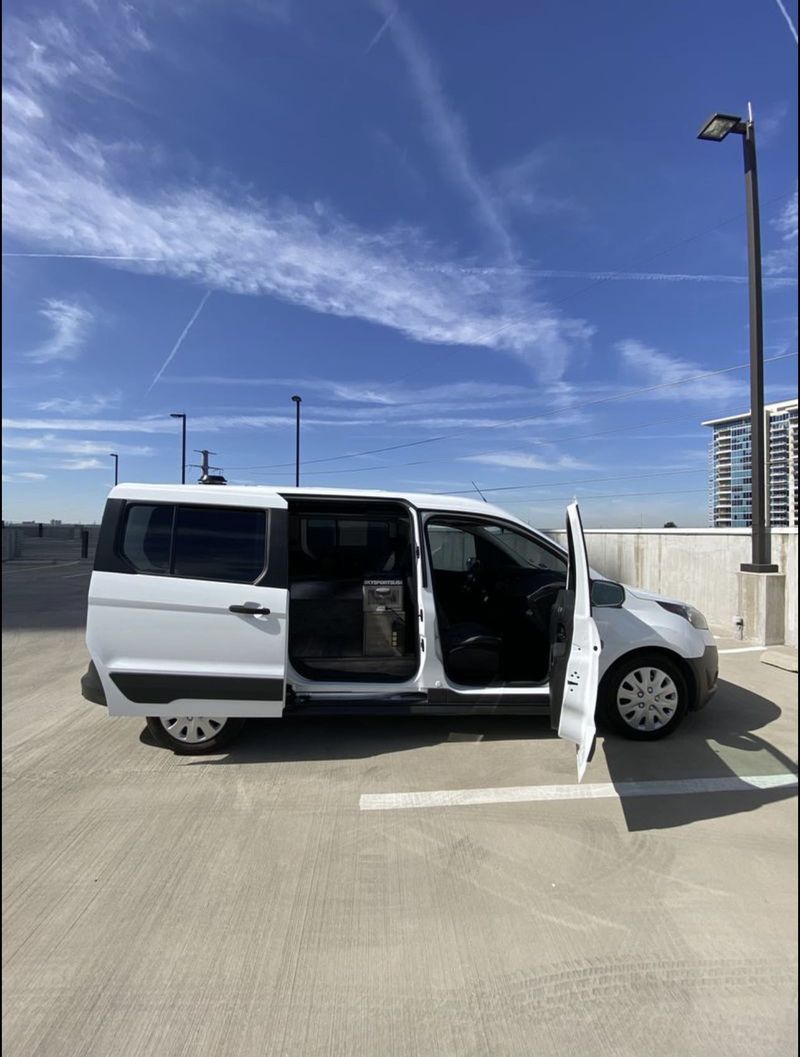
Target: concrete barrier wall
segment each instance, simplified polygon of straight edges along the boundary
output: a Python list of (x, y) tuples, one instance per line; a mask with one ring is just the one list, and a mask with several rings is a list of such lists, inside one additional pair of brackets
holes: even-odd
[(81, 557), (81, 542), (82, 532), (88, 532), (88, 557), (93, 558), (99, 532), (99, 525), (70, 525), (52, 526), (45, 524), (40, 537), (37, 525), (19, 525), (3, 526), (3, 561), (14, 559), (28, 559), (36, 561), (49, 561), (70, 560)]
[(3, 527), (2, 534), (2, 560), (5, 561), (22, 556), (23, 534), (19, 529)]
[[(590, 563), (596, 570), (609, 578), (690, 603), (702, 611), (715, 629), (734, 634), (734, 618), (739, 615), (738, 571), (741, 564), (751, 560), (750, 529), (672, 529), (668, 530), (585, 530)], [(772, 560), (785, 576), (785, 642), (796, 647), (798, 642), (797, 609), (797, 529), (772, 529)], [(564, 530), (552, 530), (547, 534), (564, 545)]]

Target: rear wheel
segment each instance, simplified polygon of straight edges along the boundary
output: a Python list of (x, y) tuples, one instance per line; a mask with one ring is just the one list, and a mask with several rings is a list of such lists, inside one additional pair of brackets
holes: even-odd
[(641, 654), (617, 662), (604, 677), (600, 695), (600, 716), (613, 729), (624, 736), (636, 740), (657, 740), (670, 734), (678, 727), (688, 708), (688, 689), (685, 677), (676, 663), (662, 656)]
[(183, 755), (194, 755), (215, 752), (227, 745), (238, 735), (245, 721), (239, 718), (179, 716), (169, 717), (146, 717), (147, 726), (155, 741), (160, 745)]

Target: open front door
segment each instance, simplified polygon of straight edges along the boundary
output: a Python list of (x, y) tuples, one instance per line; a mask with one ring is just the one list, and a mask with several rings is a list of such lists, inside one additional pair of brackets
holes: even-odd
[(552, 725), (560, 737), (577, 745), (578, 781), (582, 779), (594, 740), (595, 732), (595, 713), (599, 676), (600, 637), (591, 613), (589, 566), (578, 504), (574, 502), (568, 506), (566, 524), (569, 558), (566, 588), (560, 591), (551, 614), (550, 641), (550, 669), (549, 678)]

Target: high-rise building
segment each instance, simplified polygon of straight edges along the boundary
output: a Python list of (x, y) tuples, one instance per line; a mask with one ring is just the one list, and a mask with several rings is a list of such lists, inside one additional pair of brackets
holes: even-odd
[[(745, 527), (751, 524), (752, 485), (751, 470), (751, 417), (749, 413), (702, 422), (713, 429), (710, 451), (709, 501), (709, 524), (715, 527)], [(773, 526), (798, 526), (798, 399), (765, 405), (765, 425), (767, 444), (767, 501), (768, 523)]]

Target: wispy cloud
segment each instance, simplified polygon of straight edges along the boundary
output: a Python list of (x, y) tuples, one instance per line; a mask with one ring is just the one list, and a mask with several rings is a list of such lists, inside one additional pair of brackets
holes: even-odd
[[(611, 387), (595, 383), (577, 385), (563, 381), (532, 386), (492, 382), (454, 382), (448, 385), (415, 386), (369, 379), (348, 382), (317, 378), (282, 378), (258, 376), (190, 375), (165, 377), (161, 384), (213, 386), (216, 391), (222, 388), (281, 388), (299, 391), (313, 401), (313, 413), (304, 415), (304, 422), (323, 425), (347, 423), (361, 425), (420, 425), (423, 421), (443, 424), (454, 412), (462, 418), (466, 412), (489, 411), (499, 415), (506, 409), (524, 408), (527, 424), (536, 411), (551, 415), (554, 408), (560, 408), (560, 422), (572, 424), (582, 417), (570, 407), (590, 394), (603, 395), (612, 391)], [(245, 410), (240, 403), (225, 407), (215, 403), (214, 410), (241, 414)], [(271, 413), (281, 408), (262, 406), (259, 413)], [(496, 417), (491, 421), (497, 425), (503, 420)]]
[(677, 401), (695, 400), (708, 404), (711, 386), (715, 403), (746, 398), (747, 388), (743, 381), (724, 375), (716, 375), (713, 379), (703, 378), (693, 381), (688, 381), (705, 371), (701, 364), (671, 356), (636, 340), (630, 339), (620, 342), (616, 346), (625, 367), (638, 385), (658, 387), (651, 393), (641, 393), (639, 398)]
[[(467, 413), (462, 407), (447, 414), (435, 406), (400, 410), (388, 421), (387, 408), (375, 408), (361, 413), (353, 412), (338, 414), (329, 410), (305, 416), (303, 422), (305, 429), (346, 429), (354, 427), (372, 427), (385, 432), (386, 427), (431, 430), (474, 428), (510, 429), (521, 430), (540, 423), (550, 423), (553, 419), (545, 417), (540, 420), (527, 416), (522, 420), (507, 420), (499, 416), (482, 416)], [(144, 433), (159, 434), (176, 433), (176, 428), (164, 415), (127, 419), (7, 418), (2, 423), (4, 430), (24, 431), (105, 433), (111, 435), (121, 433)], [(275, 430), (283, 431), (294, 426), (295, 418), (292, 414), (233, 413), (225, 414), (192, 415), (192, 429), (208, 433), (234, 429)], [(563, 413), (559, 421), (566, 421)]]
[[(180, 430), (179, 424), (165, 416), (149, 416), (140, 418), (114, 419), (9, 418), (2, 421), (3, 429), (12, 430), (62, 432), (80, 432), (172, 434)], [(256, 428), (283, 427), (294, 424), (294, 416), (288, 415), (248, 415), (230, 416), (224, 415), (192, 416), (192, 428), (213, 431), (239, 426)]]
[(45, 363), (57, 360), (71, 360), (77, 357), (86, 339), (93, 317), (89, 310), (74, 302), (55, 299), (47, 299), (38, 313), (51, 325), (52, 335), (38, 347), (25, 353), (25, 357), (36, 363)]
[(118, 454), (145, 456), (153, 454), (155, 449), (146, 445), (129, 445), (111, 441), (69, 440), (57, 437), (55, 432), (37, 437), (17, 436), (4, 436), (3, 445), (4, 449), (34, 452), (41, 452), (76, 455), (107, 455), (109, 447), (113, 446)]
[(159, 380), (171, 362), (183, 343), (186, 337), (198, 318), (211, 294), (211, 291), (206, 291), (201, 300), (198, 306), (185, 326), (160, 369), (154, 377), (147, 391), (150, 392)]
[(589, 464), (567, 456), (556, 456), (538, 455), (516, 451), (502, 451), (498, 452), (484, 453), (463, 457), (461, 461), (466, 461), (507, 468), (518, 469), (554, 470), (571, 469), (586, 469), (590, 468)]
[(47, 474), (35, 472), (13, 472), (8, 474), (2, 473), (2, 483), (30, 483), (41, 480), (47, 479)]
[(499, 196), (510, 207), (533, 216), (548, 216), (554, 214), (584, 216), (586, 211), (576, 202), (563, 196), (550, 193), (543, 188), (543, 175), (547, 167), (552, 164), (556, 150), (553, 143), (533, 148), (523, 157), (500, 168), (493, 176), (492, 180)]
[(790, 271), (797, 271), (798, 261), (798, 194), (797, 189), (779, 214), (771, 220), (771, 225), (780, 235), (782, 240), (785, 245), (766, 254), (763, 263), (764, 270), (767, 275), (782, 275)]
[(95, 394), (86, 397), (70, 398), (61, 397), (48, 399), (38, 402), (33, 406), (40, 411), (52, 411), (65, 414), (78, 414), (85, 415), (102, 411), (119, 404), (121, 397), (119, 391), (112, 394)]
[(422, 111), (425, 129), (446, 175), (472, 206), (477, 218), (503, 256), (509, 260), (514, 256), (513, 242), (500, 206), (490, 185), (475, 165), (464, 123), (449, 104), (442, 86), (440, 74), (430, 52), (409, 19), (401, 12), (394, 0), (373, 0), (374, 7), (385, 16), (384, 26), (388, 28), (406, 67), (411, 85)]
[(80, 471), (89, 470), (108, 469), (108, 462), (95, 458), (85, 458), (81, 459), (77, 458), (66, 460), (57, 464), (54, 468), (65, 470)]
[[(15, 106), (6, 109), (4, 202), (6, 237), (24, 241), (14, 250), (116, 258), (107, 265), (139, 272), (188, 279), (210, 290), (275, 297), (319, 313), (357, 319), (393, 329), (418, 342), (472, 346), (511, 352), (548, 377), (559, 376), (573, 350), (586, 344), (593, 330), (583, 321), (566, 317), (539, 297), (530, 280), (511, 283), (506, 275), (466, 275), (449, 266), (460, 263), (437, 249), (420, 231), (405, 225), (373, 231), (357, 227), (322, 203), (306, 206), (286, 201), (257, 200), (228, 182), (225, 187), (178, 184), (152, 191), (152, 182), (142, 181), (137, 192), (124, 177), (125, 145), (106, 144), (84, 135), (77, 151), (75, 135), (62, 133), (54, 114), (54, 100), (72, 84), (90, 91), (101, 77), (113, 77), (88, 49), (86, 66), (80, 45), (49, 54), (47, 72), (31, 68), (31, 50), (39, 32), (39, 22), (16, 30), (9, 48)], [(426, 121), (447, 165), (500, 246), (508, 247), (508, 235), (493, 199), (471, 162), (463, 130), (444, 100), (434, 68), (399, 14), (390, 24), (421, 95), (426, 98)], [(441, 272), (425, 270), (431, 265), (443, 267)]]

